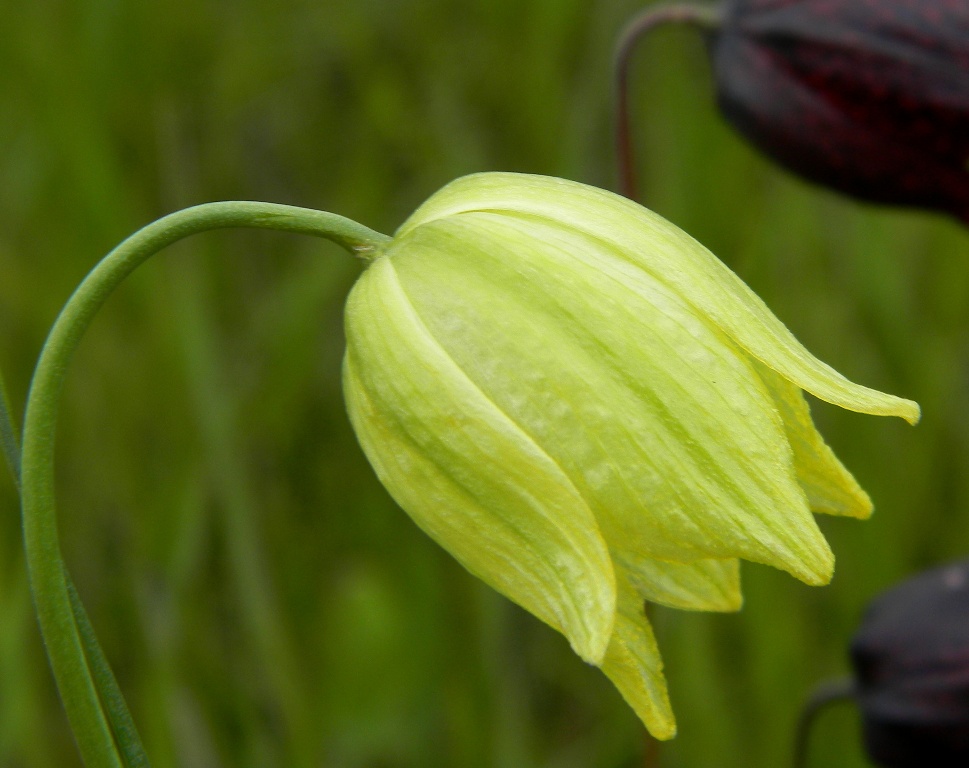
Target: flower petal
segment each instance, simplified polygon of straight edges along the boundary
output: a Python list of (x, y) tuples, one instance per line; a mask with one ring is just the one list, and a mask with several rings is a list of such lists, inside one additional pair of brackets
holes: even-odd
[(811, 584), (826, 583), (834, 562), (794, 475), (791, 453), (781, 420), (748, 356), (663, 284), (599, 241), (538, 219), (477, 212), (434, 221), (398, 236), (387, 252), (414, 310), (447, 353), (484, 394), (550, 455), (590, 505), (610, 548), (676, 562), (742, 557), (780, 567)]
[(704, 314), (749, 353), (791, 381), (821, 399), (851, 410), (876, 415), (898, 415), (914, 425), (921, 415), (917, 403), (857, 385), (809, 353), (764, 303), (728, 268), (699, 243), (661, 217), (631, 201), (604, 190), (561, 179), (510, 173), (483, 173), (457, 179), (426, 201), (400, 228), (398, 236), (433, 220), (473, 211), (498, 211), (533, 215), (572, 228), (611, 245), (630, 261), (671, 287), (699, 313)]
[(798, 480), (804, 489), (813, 512), (867, 519), (874, 508), (869, 497), (824, 441), (812, 421), (808, 404), (799, 387), (760, 363), (758, 367), (761, 377), (772, 393), (784, 423), (786, 432), (793, 451), (794, 465)]
[(650, 602), (674, 608), (686, 610), (732, 612), (740, 609), (743, 601), (740, 585), (740, 564), (737, 559), (721, 560), (706, 559), (688, 563), (678, 563), (643, 557), (615, 557), (615, 564), (625, 575), (641, 597)]
[(400, 287), (391, 260), (382, 257), (364, 273), (351, 293), (346, 310), (348, 350), (344, 368), (344, 386), (349, 414), (361, 445), (386, 488), (418, 525), (456, 557), (470, 571), (564, 634), (583, 660), (600, 663), (612, 632), (615, 601), (614, 575), (607, 549), (588, 506), (556, 463), (466, 376), (424, 327)]
[(654, 737), (663, 740), (672, 739), (676, 734), (676, 723), (669, 700), (662, 660), (650, 623), (645, 614), (643, 602), (621, 574), (617, 574), (619, 597), (614, 633), (601, 668)]

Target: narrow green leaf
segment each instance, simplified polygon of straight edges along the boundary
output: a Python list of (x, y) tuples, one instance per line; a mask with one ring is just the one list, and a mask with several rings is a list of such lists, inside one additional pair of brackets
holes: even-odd
[[(126, 768), (148, 768), (149, 763), (129, 711), (78, 594), (69, 574), (65, 572), (73, 615), (79, 631), (85, 655), (97, 689), (98, 694)], [(3, 376), (0, 372), (0, 441), (6, 461), (19, 492), (20, 484), (20, 443), (18, 429), (13, 419)]]
[(89, 667), (97, 689), (98, 694), (126, 768), (149, 768), (149, 762), (131, 715), (114, 675), (97, 639), (83, 604), (70, 576), (65, 573), (71, 605)]

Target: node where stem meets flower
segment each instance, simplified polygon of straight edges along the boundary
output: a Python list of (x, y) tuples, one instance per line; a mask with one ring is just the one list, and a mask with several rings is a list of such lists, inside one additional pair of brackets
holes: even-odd
[(867, 517), (872, 503), (814, 429), (801, 389), (850, 410), (919, 420), (917, 404), (854, 384), (811, 355), (738, 277), (690, 237), (656, 215), (616, 195), (569, 181), (493, 172), (458, 179), (433, 196), (379, 250), (347, 300), (344, 382), (349, 414), (361, 443), (383, 484), (414, 520), (469, 570), (564, 634), (582, 659), (602, 667), (653, 734), (667, 739), (676, 733), (658, 650), (642, 605), (645, 600), (687, 609), (734, 610), (741, 606), (738, 558), (774, 565), (812, 585), (831, 579), (834, 559), (810, 512)]

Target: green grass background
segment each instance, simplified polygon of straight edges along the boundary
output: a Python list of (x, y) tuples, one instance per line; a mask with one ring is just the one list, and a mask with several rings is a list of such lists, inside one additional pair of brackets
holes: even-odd
[[(276, 233), (222, 233), (199, 236), (145, 265), (110, 301), (78, 352), (64, 397), (59, 442), (59, 505), (65, 554), (157, 767), (290, 766), (630, 767), (643, 765), (643, 730), (603, 675), (574, 656), (563, 639), (468, 575), (418, 530), (381, 489), (354, 440), (340, 397), (341, 303), (361, 267), (333, 246)], [(173, 209), (218, 199), (258, 199), (328, 209), (389, 233), (427, 196), (455, 176), (482, 170), (528, 171), (612, 186), (609, 65), (611, 44), (624, 18), (641, 7), (627, 0), (421, 0), (293, 1), (34, 0), (3, 5), (0, 39), (0, 361), (19, 412), (38, 349), (61, 304), (95, 261), (134, 229)], [(738, 272), (815, 353), (857, 381), (920, 400), (925, 414), (918, 428), (814, 404), (819, 427), (877, 503), (872, 521), (821, 520), (839, 560), (832, 585), (814, 590), (766, 567), (744, 566), (746, 607), (729, 617), (658, 610), (656, 618), (681, 734), (661, 750), (664, 768), (772, 768), (787, 765), (797, 710), (813, 683), (846, 672), (846, 646), (867, 600), (901, 577), (969, 550), (969, 235), (941, 217), (863, 206), (801, 183), (767, 163), (738, 139), (715, 113), (705, 50), (692, 31), (664, 30), (646, 42), (635, 65), (636, 134), (647, 204), (701, 240)], [(27, 592), (13, 484), (0, 473), (0, 767), (41, 768), (79, 765), (49, 674)], [(822, 717), (812, 745), (812, 766), (864, 766), (854, 711), (847, 705)]]

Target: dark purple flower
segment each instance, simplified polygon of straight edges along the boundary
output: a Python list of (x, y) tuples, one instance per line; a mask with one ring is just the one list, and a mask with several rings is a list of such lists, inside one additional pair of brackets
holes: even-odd
[(728, 0), (712, 47), (719, 102), (724, 115), (756, 146), (795, 172), (811, 180), (866, 200), (942, 210), (969, 222), (969, 0)]
[(964, 768), (969, 765), (969, 559), (920, 574), (883, 594), (872, 602), (852, 643), (851, 654), (857, 680), (856, 696), (862, 713), (865, 742), (869, 756), (878, 764), (892, 768)]

